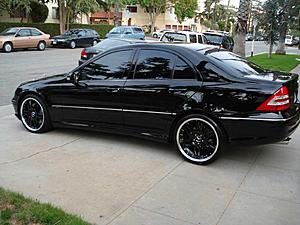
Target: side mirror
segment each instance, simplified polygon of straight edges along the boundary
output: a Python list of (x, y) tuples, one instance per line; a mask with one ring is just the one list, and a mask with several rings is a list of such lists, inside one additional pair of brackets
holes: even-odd
[(15, 37), (20, 37), (20, 34), (16, 34)]

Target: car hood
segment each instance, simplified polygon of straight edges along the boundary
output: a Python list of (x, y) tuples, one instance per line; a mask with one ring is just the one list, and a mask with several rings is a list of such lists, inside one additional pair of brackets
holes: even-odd
[(42, 75), (42, 76), (37, 78), (30, 81), (25, 82), (19, 85), (21, 86), (18, 87), (24, 88), (29, 87), (38, 86), (42, 84), (48, 84), (55, 83), (59, 83), (59, 81), (62, 81), (66, 78), (67, 74), (68, 73), (62, 73), (64, 74), (60, 74), (51, 76)]

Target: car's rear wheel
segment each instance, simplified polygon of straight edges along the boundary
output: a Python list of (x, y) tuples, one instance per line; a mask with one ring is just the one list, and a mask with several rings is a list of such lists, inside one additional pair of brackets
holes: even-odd
[(3, 46), (3, 50), (8, 53), (12, 51), (13, 49), (12, 43), (8, 42), (6, 42)]
[(40, 51), (44, 51), (46, 47), (46, 45), (44, 41), (40, 41), (38, 44), (37, 49)]
[(194, 163), (201, 164), (207, 164), (215, 160), (218, 156), (223, 143), (222, 138), (222, 133), (220, 129), (216, 123), (208, 117), (201, 115), (191, 115), (181, 119), (178, 123), (175, 134), (175, 142), (179, 151), (185, 159)]
[(51, 130), (52, 126), (50, 117), (45, 104), (43, 102), (38, 96), (32, 95), (28, 95), (21, 100), (20, 110), (20, 114), (21, 120), (25, 128), (31, 132), (36, 133), (42, 133)]
[(74, 49), (76, 46), (76, 45), (75, 41), (71, 41), (70, 44), (70, 48)]

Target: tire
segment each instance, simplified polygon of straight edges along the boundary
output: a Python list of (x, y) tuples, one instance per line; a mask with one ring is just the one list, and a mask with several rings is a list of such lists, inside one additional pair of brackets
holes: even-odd
[(92, 46), (94, 46), (98, 44), (97, 40), (93, 40)]
[(157, 34), (153, 34), (153, 38), (158, 38), (158, 35)]
[(71, 41), (70, 44), (70, 48), (72, 49), (76, 48), (76, 45), (75, 41)]
[(44, 41), (40, 41), (38, 44), (37, 49), (40, 51), (44, 51), (46, 47), (46, 43)]
[(9, 53), (13, 50), (13, 47), (12, 43), (8, 42), (6, 42), (3, 46), (3, 48), (4, 52)]
[(209, 118), (203, 115), (194, 114), (185, 117), (179, 120), (176, 127), (174, 134), (174, 143), (176, 144), (177, 148), (185, 160), (189, 161), (196, 164), (205, 165), (210, 163), (217, 159), (220, 153), (224, 143), (223, 135), (221, 130), (215, 122)]
[(29, 131), (33, 133), (43, 133), (48, 131), (52, 129), (52, 126), (50, 117), (49, 113), (45, 104), (41, 98), (35, 95), (29, 94), (31, 95), (26, 95), (21, 101), (19, 109), (20, 116), (23, 126)]

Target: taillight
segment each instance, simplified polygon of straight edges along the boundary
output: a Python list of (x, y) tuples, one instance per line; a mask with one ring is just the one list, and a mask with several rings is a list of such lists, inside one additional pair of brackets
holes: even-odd
[(81, 53), (81, 58), (87, 58), (88, 56), (86, 51), (85, 50), (84, 48)]
[(280, 111), (288, 109), (290, 105), (290, 99), (289, 95), (288, 90), (285, 85), (278, 90), (271, 96), (259, 106), (256, 110), (261, 111)]

